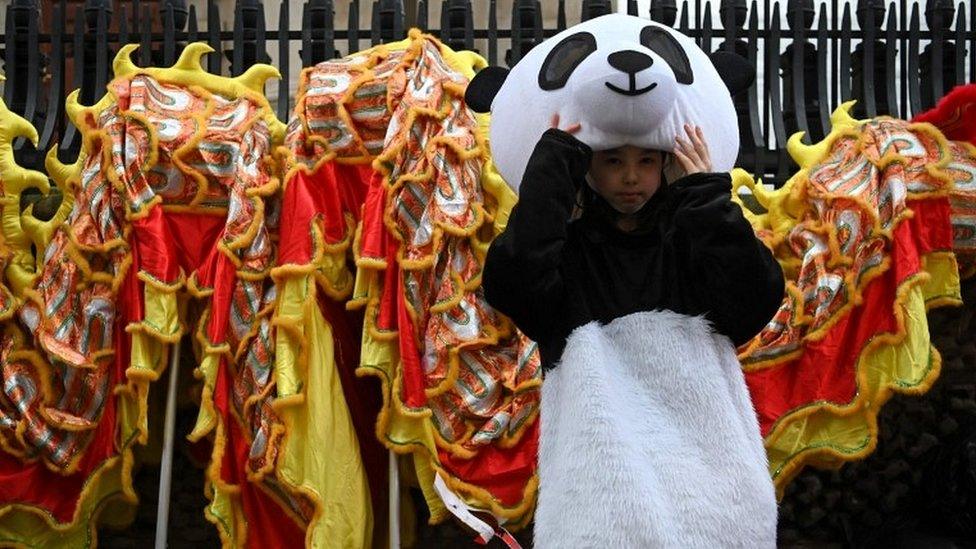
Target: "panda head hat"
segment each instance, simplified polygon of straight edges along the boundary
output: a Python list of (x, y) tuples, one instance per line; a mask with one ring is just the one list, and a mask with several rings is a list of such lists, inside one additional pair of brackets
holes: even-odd
[(491, 112), (490, 136), (493, 159), (503, 177), (516, 192), (535, 142), (549, 126), (553, 114), (558, 114), (563, 125), (578, 123), (583, 127), (575, 136), (594, 150), (605, 150), (627, 145), (672, 152), (675, 138), (686, 123), (702, 127), (715, 171), (729, 171), (733, 166), (739, 150), (738, 123), (731, 95), (750, 86), (755, 72), (743, 57), (721, 51), (709, 57), (688, 36), (647, 19), (611, 13), (566, 29), (535, 47), (510, 70), (492, 66), (478, 73), (467, 88), (466, 102), (475, 112)]

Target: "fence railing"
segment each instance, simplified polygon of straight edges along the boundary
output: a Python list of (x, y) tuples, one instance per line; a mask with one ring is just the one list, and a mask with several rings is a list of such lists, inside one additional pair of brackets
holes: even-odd
[[(222, 29), (218, 3), (209, 0), (202, 15), (183, 0), (112, 2), (108, 0), (88, 0), (82, 5), (63, 0), (43, 3), (50, 23), (44, 25), (37, 0), (9, 0), (2, 43), (6, 79), (3, 97), (10, 108), (36, 125), (41, 137), (36, 149), (23, 138), (14, 143), (17, 160), (27, 167), (41, 167), (44, 152), (57, 143), (62, 161), (72, 161), (80, 146), (80, 135), (66, 120), (63, 101), (70, 90), (80, 89), (82, 103), (90, 104), (104, 93), (113, 56), (124, 43), (141, 43), (134, 62), (144, 66), (170, 66), (187, 42), (206, 41), (220, 54), (211, 54), (207, 61), (210, 72), (238, 75), (254, 62), (270, 62), (273, 54), (283, 78), (267, 90), (279, 117), (286, 122), (294, 103), (292, 59), (299, 58), (302, 67), (404, 36), (410, 23), (430, 32), (455, 49), (476, 49), (492, 64), (513, 64), (531, 47), (577, 21), (617, 10), (610, 0), (582, 0), (578, 13), (568, 14), (565, 0), (558, 0), (556, 22), (545, 25), (540, 0), (511, 0), (511, 24), (501, 29), (497, 0), (408, 0), (340, 1), (348, 7), (348, 20), (337, 21), (333, 0), (281, 1), (276, 23), (268, 24), (265, 4), (258, 0), (236, 0), (232, 28)], [(951, 88), (976, 76), (976, 14), (973, 0), (956, 5), (952, 0), (907, 1), (859, 0), (853, 4), (840, 0), (817, 2), (810, 0), (717, 0), (717, 18), (711, 0), (652, 0), (650, 12), (638, 14), (637, 1), (627, 0), (628, 12), (668, 24), (695, 38), (704, 50), (730, 49), (748, 58), (757, 69), (757, 83), (735, 98), (743, 144), (739, 165), (769, 181), (782, 182), (793, 170), (784, 144), (793, 131), (804, 130), (815, 141), (829, 131), (829, 115), (841, 102), (857, 98), (856, 116), (886, 114), (907, 118), (928, 108)], [(372, 10), (368, 29), (359, 24), (362, 9)], [(428, 18), (431, 7), (440, 7), (439, 22)]]

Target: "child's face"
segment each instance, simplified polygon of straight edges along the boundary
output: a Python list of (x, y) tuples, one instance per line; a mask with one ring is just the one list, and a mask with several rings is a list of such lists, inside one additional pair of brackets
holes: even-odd
[(661, 151), (645, 149), (627, 145), (618, 148), (593, 152), (589, 173), (591, 187), (618, 211), (624, 214), (632, 214), (641, 209), (660, 187), (663, 161), (663, 155)]

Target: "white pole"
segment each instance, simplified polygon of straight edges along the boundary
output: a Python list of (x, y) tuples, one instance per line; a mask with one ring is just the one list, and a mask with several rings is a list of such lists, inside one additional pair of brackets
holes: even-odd
[(400, 520), (399, 497), (399, 482), (397, 460), (396, 454), (391, 450), (389, 450), (389, 543), (390, 549), (400, 549)]
[(171, 351), (166, 405), (164, 425), (164, 440), (161, 461), (155, 540), (155, 549), (165, 549), (167, 545), (167, 532), (169, 509), (173, 454), (175, 433), (176, 398), (180, 349), (180, 342), (178, 341), (172, 345)]

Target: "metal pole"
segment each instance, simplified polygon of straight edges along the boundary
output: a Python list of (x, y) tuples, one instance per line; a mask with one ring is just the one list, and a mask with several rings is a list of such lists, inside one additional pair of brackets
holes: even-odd
[(391, 450), (389, 450), (389, 543), (390, 549), (400, 549), (400, 520), (399, 497), (399, 482), (397, 460), (396, 454)]
[(176, 413), (176, 397), (180, 351), (180, 342), (178, 341), (172, 345), (169, 368), (169, 375), (164, 426), (164, 441), (161, 460), (155, 542), (155, 549), (165, 549), (167, 545), (167, 532), (170, 496)]
[(411, 29), (417, 25), (417, 0), (405, 0), (404, 4), (405, 16), (404, 24), (406, 29)]

